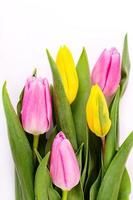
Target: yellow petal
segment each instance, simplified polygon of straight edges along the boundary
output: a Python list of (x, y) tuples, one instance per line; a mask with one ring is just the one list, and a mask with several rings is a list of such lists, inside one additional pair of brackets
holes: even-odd
[(75, 66), (73, 58), (71, 53), (69, 49), (65, 46), (61, 47), (60, 48), (57, 55), (56, 61), (57, 67), (61, 77), (65, 92), (67, 97), (70, 104), (73, 102), (76, 97), (78, 89), (78, 78), (76, 70), (76, 66)]
[(100, 137), (104, 137), (108, 132), (110, 128), (111, 124), (111, 120), (109, 118), (109, 113), (105, 97), (100, 88), (98, 85), (94, 85), (91, 90), (89, 98), (87, 103), (86, 110), (87, 122), (90, 129), (93, 132), (98, 136)]

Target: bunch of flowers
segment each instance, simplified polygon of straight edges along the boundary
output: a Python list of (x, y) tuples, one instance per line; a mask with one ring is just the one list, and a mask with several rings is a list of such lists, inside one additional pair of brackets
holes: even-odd
[(55, 62), (47, 49), (47, 54), (53, 77), (53, 84), (49, 85), (47, 78), (38, 78), (36, 69), (31, 77), (27, 80), (19, 99), (17, 106), (17, 114), (11, 103), (6, 87), (6, 82), (3, 87), (3, 102), (7, 123), (9, 140), (14, 161), (15, 167), (16, 200), (90, 200), (128, 200), (131, 188), (130, 179), (125, 164), (130, 151), (133, 145), (133, 133), (130, 134), (121, 146), (119, 146), (119, 106), (120, 100), (126, 88), (129, 76), (130, 66), (128, 51), (127, 34), (125, 37), (122, 58), (116, 48), (108, 50), (104, 50), (97, 61), (94, 67), (91, 76), (90, 74), (88, 61), (86, 52), (84, 47), (76, 67), (70, 50), (65, 46), (60, 48)]

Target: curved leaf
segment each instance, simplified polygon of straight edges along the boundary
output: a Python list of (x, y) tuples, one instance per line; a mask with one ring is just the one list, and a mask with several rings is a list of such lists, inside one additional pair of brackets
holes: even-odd
[(84, 195), (81, 182), (76, 186), (69, 192), (68, 193), (68, 199), (66, 200), (78, 200), (76, 199), (80, 200), (84, 200)]
[(77, 137), (78, 146), (79, 146), (83, 143), (84, 143), (83, 156), (83, 166), (82, 177), (81, 179), (83, 186), (84, 184), (86, 174), (88, 159), (88, 129), (86, 119), (86, 105), (88, 98), (90, 90), (91, 85), (89, 67), (87, 55), (85, 49), (83, 49), (76, 68), (77, 70), (78, 77), (79, 81), (79, 88), (76, 99), (72, 105), (72, 112), (74, 120)]
[(47, 49), (47, 54), (51, 68), (52, 74), (53, 76), (54, 86), (53, 90), (55, 103), (59, 120), (59, 124), (62, 130), (65, 134), (66, 136), (70, 141), (73, 146), (74, 149), (77, 150), (77, 144), (76, 133), (75, 129), (72, 115), (71, 108), (68, 102), (64, 89), (59, 73), (55, 63), (53, 59)]
[(125, 164), (129, 153), (133, 145), (133, 132), (132, 132), (121, 146), (117, 153), (113, 159), (104, 176), (98, 193), (97, 200), (117, 200), (118, 198), (119, 191), (122, 178), (123, 173), (125, 168)]
[(131, 191), (131, 184), (129, 176), (127, 170), (125, 169), (123, 174), (122, 179), (120, 186), (119, 195), (118, 196), (118, 200), (129, 200), (129, 198)]
[(118, 141), (118, 116), (119, 108), (120, 92), (120, 87), (117, 91), (117, 92), (111, 106), (110, 117), (112, 124), (111, 122), (111, 127), (106, 137), (105, 149), (104, 160), (104, 171), (106, 171), (106, 169), (107, 169), (115, 154), (117, 149)]
[(101, 181), (101, 172), (100, 170), (98, 177), (97, 178), (91, 187), (90, 192), (90, 200), (96, 200), (99, 189)]
[(121, 96), (123, 95), (127, 86), (129, 77), (130, 69), (130, 61), (128, 49), (128, 42), (127, 33), (125, 36), (123, 48), (122, 58), (122, 62), (121, 77), (120, 87), (121, 89)]
[(8, 135), (11, 148), (12, 154), (14, 161), (18, 177), (20, 182), (23, 195), (25, 200), (32, 200), (34, 199), (33, 180), (33, 158), (32, 151), (30, 147), (29, 143), (21, 125), (18, 117), (15, 112), (11, 103), (9, 97), (6, 87), (6, 84), (4, 84), (2, 93), (3, 95), (3, 102), (5, 113), (7, 123), (8, 131)]
[(79, 164), (80, 170), (80, 174), (82, 171), (82, 157), (84, 144), (82, 143), (79, 148), (77, 152), (76, 153), (77, 159)]
[(51, 131), (49, 137), (48, 137), (45, 149), (45, 154), (47, 154), (51, 149), (53, 141), (57, 133), (56, 127), (54, 127)]
[(23, 197), (22, 194), (23, 196), (22, 191), (18, 177), (16, 170), (15, 172), (15, 200), (23, 200)]
[(89, 130), (89, 158), (88, 173), (87, 180), (85, 186), (85, 197), (88, 199), (90, 195), (90, 189), (93, 183), (94, 183), (98, 176), (99, 172), (101, 168), (101, 139), (98, 137), (93, 133)]
[(41, 162), (37, 169), (35, 177), (35, 199), (38, 200), (59, 200), (61, 199), (57, 191), (53, 188), (50, 175), (47, 166), (49, 159), (50, 153), (47, 153), (46, 155)]

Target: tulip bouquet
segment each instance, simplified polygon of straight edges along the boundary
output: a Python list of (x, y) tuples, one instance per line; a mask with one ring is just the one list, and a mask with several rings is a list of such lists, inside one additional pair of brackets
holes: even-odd
[(130, 151), (133, 145), (133, 133), (130, 134), (121, 146), (119, 144), (119, 108), (120, 100), (126, 88), (130, 70), (130, 63), (128, 51), (127, 35), (125, 35), (122, 57), (115, 47), (110, 50), (104, 50), (100, 56), (94, 67), (91, 76), (90, 74), (88, 61), (86, 52), (84, 47), (76, 67), (70, 50), (65, 46), (60, 48), (55, 62), (47, 49), (47, 54), (53, 77), (53, 84), (49, 86), (48, 79), (38, 78), (36, 69), (27, 81), (21, 93), (17, 107), (17, 113), (11, 103), (6, 87), (6, 82), (3, 87), (3, 102), (7, 123), (9, 140), (14, 161), (15, 167), (16, 200), (97, 200), (128, 200), (130, 195), (131, 187), (130, 179), (125, 164)]

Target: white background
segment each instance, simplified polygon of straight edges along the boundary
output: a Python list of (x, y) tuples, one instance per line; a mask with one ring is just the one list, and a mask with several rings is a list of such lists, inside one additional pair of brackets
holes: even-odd
[[(90, 67), (92, 68), (101, 52), (104, 48), (109, 48), (113, 46), (116, 46), (120, 52), (122, 51), (123, 39), (126, 32), (128, 32), (131, 61), (133, 61), (133, 25), (132, 21), (133, 17), (133, 8), (130, 0), (113, 0), (109, 1), (105, 0), (91, 0), (93, 1), (85, 0), (69, 0), (65, 1), (61, 0), (41, 0), (3, 0), (5, 1), (0, 0), (0, 11), (0, 91), (4, 80), (7, 80), (7, 85), (12, 101), (15, 107), (19, 94), (24, 84), (26, 79), (33, 71), (34, 67), (38, 68), (39, 75), (46, 76), (51, 80), (50, 70), (45, 51), (45, 48), (49, 48), (54, 58), (60, 45), (64, 44), (68, 45), (72, 52), (76, 63), (84, 45), (86, 47), (89, 59)], [(14, 200), (14, 174), (13, 163), (10, 150), (7, 136), (6, 125), (2, 106), (2, 102), (0, 102), (0, 199), (7, 200)], [(121, 122), (120, 127), (121, 134), (120, 137), (120, 143), (122, 143), (132, 129), (133, 131), (133, 66), (132, 66), (129, 84), (125, 94), (121, 102), (120, 117)], [(133, 180), (133, 172), (132, 168), (133, 164), (133, 154), (130, 154), (127, 164), (131, 179)], [(133, 200), (133, 192), (131, 198)]]

